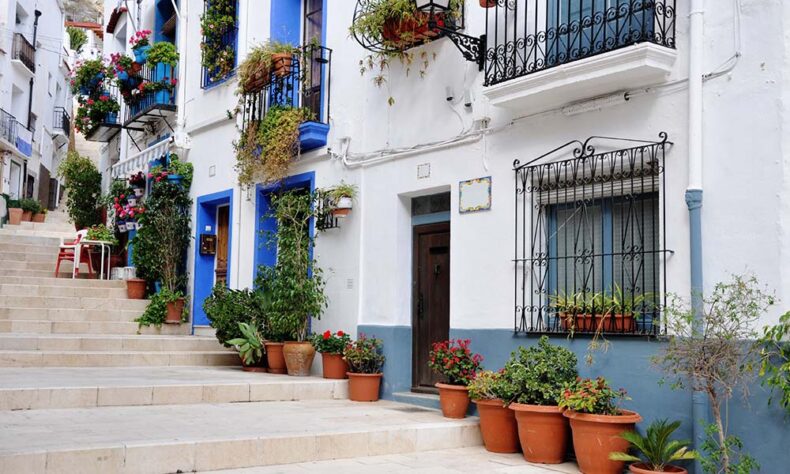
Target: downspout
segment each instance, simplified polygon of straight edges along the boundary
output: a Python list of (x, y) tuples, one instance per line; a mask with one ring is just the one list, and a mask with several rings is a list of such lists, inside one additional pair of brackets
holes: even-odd
[[(29, 99), (28, 110), (27, 127), (30, 131), (32, 123), (32, 111), (34, 88), (34, 78), (31, 78), (29, 82)], [(33, 37), (32, 42), (33, 50), (36, 51), (37, 49), (37, 32), (39, 19), (42, 14), (41, 10), (35, 10), (34, 13), (35, 17), (33, 27)]]
[[(703, 199), (702, 178), (703, 168), (703, 93), (704, 0), (690, 0), (689, 27), (688, 130), (689, 143), (688, 156), (688, 186), (684, 196), (689, 212), (691, 304), (694, 318), (693, 323), (693, 330), (696, 334), (703, 329), (701, 323), (703, 308), (702, 226), (701, 215)], [(705, 393), (695, 390), (692, 394), (692, 426), (694, 443), (698, 449), (704, 440), (708, 416), (708, 400)], [(698, 459), (694, 465), (696, 474), (703, 472)]]

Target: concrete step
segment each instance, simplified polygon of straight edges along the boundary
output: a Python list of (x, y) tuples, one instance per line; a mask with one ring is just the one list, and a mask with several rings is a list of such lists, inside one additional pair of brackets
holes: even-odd
[(27, 284), (10, 284), (0, 283), (0, 295), (14, 296), (19, 297), (32, 297), (36, 296), (53, 297), (83, 297), (106, 298), (121, 298), (125, 299), (127, 296), (127, 291), (125, 287), (111, 288), (99, 288), (84, 286), (51, 286)]
[(9, 251), (0, 251), (0, 261), (36, 262), (47, 262), (53, 265), (56, 261), (58, 253), (56, 248), (51, 252), (41, 252), (17, 251), (13, 252)]
[(237, 367), (172, 367), (68, 368), (0, 368), (0, 410), (15, 410), (69, 408), (84, 408), (128, 405), (177, 405), (181, 404), (347, 399), (347, 380), (331, 380), (315, 377), (290, 377), (285, 375), (245, 372)]
[[(127, 322), (132, 322), (144, 313), (144, 308), (136, 310), (124, 310), (102, 309), (91, 310), (81, 309), (55, 308), (4, 308), (0, 307), (0, 321), (16, 320), (17, 321), (37, 321), (64, 322), (115, 322), (122, 323)], [(117, 300), (120, 301), (145, 301), (143, 300)]]
[(34, 253), (38, 253), (52, 255), (57, 255), (58, 247), (58, 242), (51, 244), (26, 244), (16, 243), (0, 242), (0, 256), (8, 252)]
[(17, 226), (11, 226), (11, 229), (34, 230), (39, 231), (70, 232), (75, 232), (75, 226), (67, 222), (47, 219), (49, 220), (42, 223), (30, 222), (22, 222)]
[[(15, 269), (9, 269), (0, 267), (0, 277), (4, 281), (6, 281), (6, 277), (19, 277), (42, 278), (54, 278), (54, 263), (51, 269), (47, 270)], [(70, 272), (73, 264), (65, 261), (61, 266), (59, 276), (56, 278), (71, 278)], [(87, 267), (88, 266), (83, 264), (80, 268), (79, 278), (86, 279), (90, 279)]]
[(0, 367), (118, 367), (141, 366), (212, 366), (239, 365), (239, 357), (237, 353), (227, 350), (213, 351), (56, 351), (19, 350), (0, 350)]
[[(3, 227), (0, 231), (0, 243), (4, 244), (25, 245), (33, 245), (56, 246), (60, 245), (60, 238), (58, 237), (31, 235), (21, 235), (17, 233), (4, 233), (9, 227)], [(76, 237), (76, 233), (68, 238), (72, 239)]]
[(30, 350), (53, 351), (159, 351), (231, 351), (220, 344), (215, 338), (192, 336), (153, 336), (131, 335), (94, 335), (86, 334), (64, 335), (51, 335), (0, 333), (0, 350)]
[[(57, 255), (53, 255), (49, 260), (40, 261), (8, 260), (0, 260), (0, 269), (11, 270), (41, 270), (50, 272), (54, 272), (56, 263)], [(71, 261), (62, 261), (60, 269), (61, 271), (71, 269), (73, 265)], [(82, 268), (87, 269), (87, 265), (82, 265)]]
[(45, 296), (20, 296), (0, 295), (0, 308), (28, 308), (51, 309), (75, 309), (102, 310), (110, 312), (121, 311), (137, 311), (141, 312), (148, 306), (148, 300), (143, 300), (120, 298), (67, 297)]
[(191, 333), (191, 326), (187, 324), (172, 325), (166, 324), (158, 328), (154, 326), (141, 327), (135, 322), (87, 321), (61, 321), (39, 320), (0, 320), (0, 333), (55, 334), (83, 334), (132, 335), (136, 334), (151, 335), (187, 335)]
[(67, 278), (55, 278), (51, 273), (45, 277), (6, 276), (0, 280), (3, 284), (11, 284), (41, 286), (55, 286), (66, 287), (89, 288), (112, 288), (117, 289), (121, 288), (126, 289), (126, 282), (118, 280), (104, 280), (81, 278), (77, 279)]
[(60, 238), (71, 239), (75, 238), (76, 234), (76, 230), (64, 231), (40, 230), (17, 228), (14, 226), (4, 226), (0, 231), (0, 235), (12, 237), (23, 237), (44, 238), (55, 239), (59, 240)]
[(282, 464), (477, 446), (482, 444), (477, 419), (448, 420), (435, 411), (384, 401), (376, 403), (357, 403), (344, 400), (318, 400), (270, 403), (264, 402), (161, 406), (118, 407), (0, 412), (0, 472), (159, 473), (187, 472)]

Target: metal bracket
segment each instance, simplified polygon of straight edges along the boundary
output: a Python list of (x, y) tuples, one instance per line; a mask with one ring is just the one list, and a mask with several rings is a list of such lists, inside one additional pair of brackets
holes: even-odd
[(432, 13), (431, 18), (428, 23), (428, 28), (443, 33), (445, 37), (449, 38), (458, 49), (467, 61), (473, 62), (477, 64), (480, 72), (484, 69), (486, 42), (486, 34), (477, 37), (461, 33), (454, 29), (444, 27), (438, 25)]

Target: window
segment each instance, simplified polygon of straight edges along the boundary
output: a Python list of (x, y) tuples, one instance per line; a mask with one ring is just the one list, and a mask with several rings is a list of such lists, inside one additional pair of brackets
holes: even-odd
[(201, 26), (204, 36), (201, 45), (203, 74), (202, 87), (206, 88), (224, 81), (234, 73), (237, 59), (237, 44), (238, 28), (237, 5), (236, 0), (205, 0), (204, 7), (204, 13), (201, 17)]
[[(661, 331), (660, 311), (663, 304), (665, 240), (661, 228), (662, 220), (664, 153), (669, 141), (641, 144), (630, 148), (598, 152), (588, 139), (586, 143), (574, 142), (516, 169), (516, 255), (515, 328), (517, 332), (594, 332), (599, 329), (607, 333), (656, 334)], [(569, 147), (573, 148), (570, 158), (557, 155)]]
[[(302, 105), (311, 110), (318, 121), (322, 121), (322, 77), (325, 69), (315, 60), (323, 57), (323, 51), (319, 49), (310, 49), (310, 54), (305, 59), (316, 64), (309, 64), (307, 73), (310, 77), (304, 82), (302, 93)], [(303, 45), (323, 45), (323, 0), (304, 0)]]

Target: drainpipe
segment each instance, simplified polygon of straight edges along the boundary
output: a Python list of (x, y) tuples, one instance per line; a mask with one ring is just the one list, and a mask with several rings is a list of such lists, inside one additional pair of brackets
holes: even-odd
[[(688, 138), (689, 142), (688, 157), (688, 185), (685, 195), (689, 216), (691, 304), (694, 317), (693, 324), (694, 333), (702, 330), (701, 323), (703, 308), (702, 226), (701, 217), (703, 198), (702, 180), (703, 164), (703, 84), (704, 0), (691, 0), (689, 18), (689, 39)], [(704, 440), (705, 427), (708, 417), (708, 400), (704, 392), (694, 391), (692, 395), (692, 426), (694, 443), (698, 449)], [(695, 461), (695, 472), (702, 473), (700, 462)]]
[[(32, 108), (33, 100), (34, 84), (34, 80), (32, 77), (29, 82), (29, 100), (28, 109), (27, 128), (30, 129), (32, 124)], [(34, 51), (37, 49), (37, 32), (39, 19), (42, 14), (41, 10), (35, 10), (34, 13), (35, 17), (33, 27), (33, 37), (32, 44)]]

